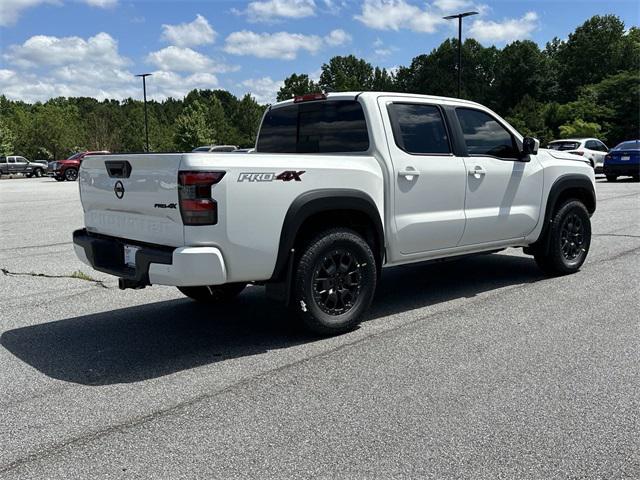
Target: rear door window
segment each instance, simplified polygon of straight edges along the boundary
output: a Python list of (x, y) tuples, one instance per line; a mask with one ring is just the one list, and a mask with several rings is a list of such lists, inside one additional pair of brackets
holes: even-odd
[(369, 147), (369, 139), (366, 121), (362, 107), (358, 101), (320, 101), (316, 102), (294, 104), (272, 109), (266, 114), (262, 124), (257, 144), (257, 151), (269, 153), (335, 153), (366, 152)]
[(451, 150), (447, 133), (440, 109), (434, 105), (393, 103), (388, 108), (395, 141), (398, 147), (408, 153), (421, 155), (436, 154), (449, 154)]

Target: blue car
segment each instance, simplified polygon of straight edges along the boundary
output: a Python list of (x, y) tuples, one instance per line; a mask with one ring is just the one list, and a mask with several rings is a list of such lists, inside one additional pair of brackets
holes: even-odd
[(636, 181), (640, 181), (640, 140), (632, 140), (620, 143), (607, 154), (604, 159), (603, 171), (608, 181), (615, 182), (618, 176), (632, 176)]

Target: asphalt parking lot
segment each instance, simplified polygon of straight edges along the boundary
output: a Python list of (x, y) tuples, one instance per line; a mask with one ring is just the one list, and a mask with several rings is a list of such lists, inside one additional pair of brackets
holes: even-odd
[(640, 183), (597, 181), (598, 209), (592, 220), (594, 236), (588, 261), (577, 275), (546, 280), (530, 258), (515, 250), (443, 264), (386, 270), (369, 319), (356, 332), (323, 341), (305, 336), (287, 322), (283, 308), (266, 300), (260, 287), (250, 287), (232, 307), (205, 308), (192, 303), (171, 287), (118, 291), (115, 279), (92, 271), (75, 258), (69, 235), (83, 223), (76, 184), (44, 178), (0, 181), (0, 478), (518, 478), (640, 478)]

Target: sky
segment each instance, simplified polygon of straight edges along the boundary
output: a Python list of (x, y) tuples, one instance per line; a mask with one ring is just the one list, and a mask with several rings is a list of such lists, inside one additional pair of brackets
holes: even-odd
[(554, 37), (564, 39), (578, 26), (595, 14), (616, 14), (630, 27), (640, 25), (640, 8), (637, 0), (422, 0), (211, 0), (207, 1), (171, 0), (0, 0), (0, 95), (29, 102), (42, 101), (59, 96), (88, 96), (103, 99), (142, 98), (142, 88), (137, 73), (153, 73), (147, 80), (147, 97), (161, 100), (168, 97), (181, 98), (193, 88), (226, 89), (237, 95), (250, 93), (261, 103), (272, 103), (283, 80), (292, 73), (305, 73), (317, 80), (321, 66), (333, 56), (353, 54), (377, 66), (393, 69), (410, 63), (413, 56), (430, 51), (448, 37), (457, 36), (457, 22), (441, 19), (448, 14), (475, 9), (478, 15), (465, 19), (463, 37), (473, 37), (485, 46), (495, 45), (499, 47), (518, 39), (531, 39), (541, 46)]

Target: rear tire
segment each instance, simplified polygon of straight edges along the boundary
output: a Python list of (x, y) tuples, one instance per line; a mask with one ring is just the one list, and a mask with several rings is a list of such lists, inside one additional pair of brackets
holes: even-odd
[(246, 284), (242, 283), (229, 283), (229, 284), (206, 286), (184, 287), (177, 287), (184, 295), (198, 302), (205, 303), (226, 303), (232, 300), (236, 297), (246, 288)]
[(591, 237), (591, 227), (589, 214), (583, 203), (577, 200), (569, 200), (560, 207), (555, 214), (548, 232), (548, 253), (536, 253), (534, 257), (538, 265), (547, 275), (556, 276), (574, 273), (578, 271), (586, 259), (590, 247)]
[(617, 180), (617, 176), (615, 175), (606, 175), (606, 178), (608, 182), (615, 182)]
[(43, 170), (39, 168), (33, 172), (33, 177), (34, 175), (37, 179), (38, 178), (42, 177), (43, 173)]
[(376, 259), (370, 247), (364, 239), (354, 231), (342, 228), (338, 228), (325, 231), (306, 244), (298, 261), (294, 279), (292, 305), (306, 330), (318, 335), (329, 336), (344, 333), (356, 327), (371, 304), (376, 288), (377, 278)]

